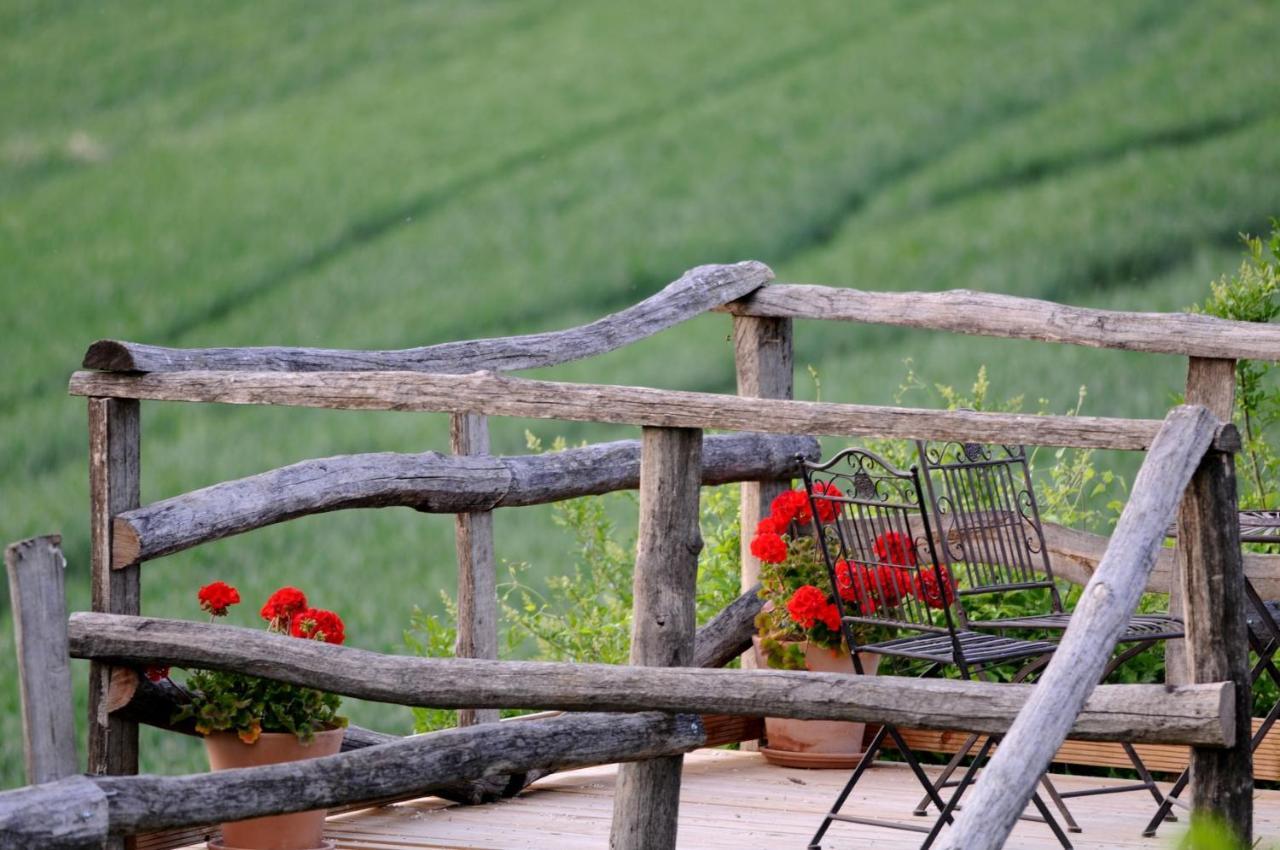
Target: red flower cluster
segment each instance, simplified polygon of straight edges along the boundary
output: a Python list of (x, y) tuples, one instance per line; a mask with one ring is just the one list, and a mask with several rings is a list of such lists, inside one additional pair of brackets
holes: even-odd
[(230, 606), (241, 601), (238, 591), (233, 587), (221, 581), (216, 581), (201, 588), (198, 592), (198, 599), (201, 608), (213, 616), (225, 616)]
[(933, 569), (922, 569), (916, 577), (914, 589), (916, 596), (931, 608), (943, 608), (951, 605), (955, 599), (955, 583), (946, 565), (938, 565), (937, 570), (941, 573), (942, 583), (940, 588), (937, 575)]
[(170, 667), (166, 666), (147, 666), (144, 671), (147, 679), (157, 683), (169, 677), (170, 673)]
[(811, 628), (818, 622), (822, 622), (831, 632), (838, 632), (840, 627), (840, 615), (837, 608), (820, 589), (811, 585), (804, 585), (798, 589), (786, 603), (788, 613), (795, 622), (805, 629)]
[(911, 570), (885, 565), (873, 567), (857, 562), (851, 567), (843, 558), (835, 564), (837, 586), (842, 599), (856, 604), (860, 613), (869, 614), (882, 607), (889, 608), (898, 606), (903, 598), (911, 594), (913, 587), (913, 576)]
[(274, 592), (260, 610), (260, 616), (269, 623), (272, 630), (287, 632), (292, 619), (297, 614), (305, 610), (308, 606), (305, 594), (295, 587), (286, 586), (280, 588)]
[(878, 561), (900, 566), (917, 566), (917, 556), (915, 546), (909, 537), (897, 531), (889, 531), (877, 536), (873, 547)]
[(336, 613), (322, 609), (308, 608), (293, 617), (289, 633), (298, 638), (321, 640), (333, 644), (342, 644), (345, 639), (345, 629), (343, 621)]
[[(812, 522), (812, 513), (806, 493), (802, 490), (795, 489), (783, 492), (771, 502), (770, 515), (759, 521), (750, 545), (750, 551), (754, 556), (767, 563), (783, 563), (788, 554), (787, 541), (782, 537), (793, 522), (804, 525)], [(817, 500), (818, 517), (823, 523), (833, 521), (839, 513), (835, 502)], [(835, 496), (843, 495), (837, 487), (823, 482), (819, 482), (814, 485), (815, 492)]]

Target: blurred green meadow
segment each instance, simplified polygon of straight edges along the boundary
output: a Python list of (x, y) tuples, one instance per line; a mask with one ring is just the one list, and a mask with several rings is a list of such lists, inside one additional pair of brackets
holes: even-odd
[[(273, 344), (385, 349), (573, 326), (644, 299), (692, 265), (752, 258), (771, 264), (782, 281), (894, 290), (982, 289), (1114, 309), (1177, 310), (1205, 297), (1209, 281), (1239, 264), (1239, 232), (1265, 232), (1280, 208), (1280, 5), (1275, 2), (1052, 2), (1026, 7), (984, 2), (635, 3), (525, 2), (109, 4), (0, 0), (0, 447), (0, 541), (60, 531), (68, 554), (71, 608), (87, 608), (87, 446), (84, 401), (66, 396), (66, 381), (91, 341), (107, 336), (177, 346)], [(441, 611), (439, 592), (454, 585), (451, 518), (398, 509), (322, 514), (145, 564), (142, 608), (150, 615), (196, 617), (195, 588), (216, 578), (238, 585), (246, 602), (230, 621), (252, 626), (259, 602), (279, 584), (294, 584), (346, 617), (351, 645), (401, 652), (413, 606)], [(965, 385), (985, 362), (995, 391), (1068, 409), (1087, 382), (1085, 413), (1161, 417), (1186, 368), (1175, 359), (831, 323), (797, 327), (797, 396), (814, 398), (813, 366), (825, 400), (889, 402), (910, 358), (928, 380)], [(445, 416), (150, 404), (143, 405), (143, 498), (146, 502), (310, 457), (356, 452), (446, 450)], [(539, 373), (553, 378), (733, 392), (728, 318), (712, 314), (612, 355)], [(553, 575), (570, 545), (542, 508), (498, 513), (498, 555)], [(21, 784), (21, 743), (8, 599), (0, 598), (0, 786)], [(506, 420), (493, 422), (495, 451), (524, 452), (524, 429), (576, 441), (635, 436), (635, 429)], [(201, 755), (187, 740), (145, 732), (145, 771), (201, 770)], [(407, 708), (349, 702), (354, 722), (397, 733), (412, 727)]]

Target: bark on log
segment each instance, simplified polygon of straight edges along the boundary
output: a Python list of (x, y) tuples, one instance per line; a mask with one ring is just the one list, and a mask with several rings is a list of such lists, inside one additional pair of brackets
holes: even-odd
[[(663, 667), (684, 667), (693, 662), (696, 621), (695, 600), (698, 556), (703, 546), (699, 525), (702, 432), (694, 429), (644, 429), (642, 439), (640, 497), (637, 551), (634, 572), (630, 664)], [(620, 766), (614, 790), (610, 847), (614, 850), (675, 850), (683, 757), (677, 755)]]
[[(238, 670), (255, 675), (316, 687), (353, 697), (418, 706), (457, 707), (469, 705), (589, 711), (655, 710), (682, 713), (715, 713), (897, 723), (907, 727), (1003, 732), (1021, 708), (1033, 686), (893, 677), (862, 677), (775, 670), (723, 670), (405, 657), (297, 639), (253, 629), (183, 621), (77, 612), (69, 620), (72, 657), (99, 658), (135, 665), (156, 664)], [(1224, 705), (1233, 700), (1228, 683), (1169, 689), (1159, 685), (1113, 685), (1097, 689), (1070, 732), (1078, 739), (1228, 745), (1235, 718), (1223, 718)]]
[[(140, 610), (140, 568), (136, 566), (118, 570), (112, 568), (112, 519), (116, 514), (137, 507), (140, 502), (140, 404), (137, 400), (90, 398), (88, 403), (91, 546), (91, 596), (93, 610), (121, 614), (137, 614)], [(111, 716), (106, 704), (113, 672), (108, 665), (90, 664), (88, 742), (88, 772), (93, 773), (132, 774), (138, 770), (138, 732), (136, 724)]]
[(71, 776), (56, 781), (0, 793), (0, 850), (85, 850), (101, 848), (108, 837), (108, 803), (106, 794), (91, 777)]
[[(404, 506), (431, 513), (463, 513), (538, 504), (638, 487), (641, 449), (638, 440), (623, 440), (539, 455), (498, 457), (449, 456), (433, 452), (418, 454), (376, 453), (309, 460), (256, 475), (207, 487), (125, 512), (115, 517), (113, 558), (116, 568), (186, 550), (194, 546), (308, 514), (344, 509)], [(741, 434), (705, 438), (703, 483), (710, 485), (787, 475), (796, 470), (796, 455), (816, 459), (819, 445), (812, 437)]]
[(5, 553), (14, 623), (15, 643), (18, 667), (25, 764), (28, 783), (34, 785), (59, 779), (77, 773), (76, 736), (70, 675), (64, 583), (65, 561), (60, 547), (61, 537), (53, 535), (25, 540), (8, 546)]
[(778, 317), (835, 320), (940, 330), (985, 336), (1064, 343), (1090, 347), (1214, 358), (1280, 360), (1280, 328), (1264, 324), (1226, 320), (1196, 314), (1124, 312), (1074, 307), (1036, 299), (964, 290), (941, 292), (872, 292), (824, 286), (773, 284), (718, 310), (738, 316)]
[(1217, 680), (1235, 682), (1235, 745), (1218, 751), (1192, 748), (1190, 769), (1193, 820), (1205, 816), (1226, 826), (1240, 847), (1252, 846), (1253, 784), (1250, 716), (1252, 703), (1246, 617), (1251, 605), (1246, 595), (1241, 558), (1233, 455), (1209, 450), (1195, 472), (1180, 509), (1178, 521), (1178, 542), (1185, 612), (1187, 676), (1190, 682)]
[[(1027, 804), (1051, 758), (1070, 734), (1074, 718), (1086, 703), (1140, 599), (1147, 577), (1184, 491), (1210, 445), (1219, 420), (1204, 407), (1184, 406), (1172, 410), (1135, 480), (1132, 495), (1121, 516), (1102, 563), (1084, 590), (1068, 627), (1031, 696), (966, 800), (954, 825), (942, 834), (942, 846), (951, 850), (993, 850), (1002, 846)], [(1236, 743), (1235, 688), (1221, 710), (1228, 723), (1229, 746)]]
[(772, 271), (760, 262), (746, 261), (730, 265), (709, 265), (693, 268), (660, 292), (631, 307), (582, 326), (559, 331), (511, 337), (454, 342), (398, 351), (363, 351), (285, 347), (177, 349), (113, 340), (98, 340), (86, 351), (83, 366), (94, 370), (152, 372), (203, 369), (255, 371), (332, 371), (395, 370), (462, 373), (483, 369), (510, 371), (551, 366), (608, 352), (643, 339), (750, 292), (774, 279)]
[(687, 752), (700, 746), (706, 736), (696, 717), (674, 717), (649, 713), (626, 716), (598, 715), (587, 724), (568, 724), (557, 718), (537, 723), (513, 723), (451, 730), (301, 762), (181, 776), (76, 777), (0, 795), (0, 834), (8, 840), (10, 824), (21, 829), (30, 842), (11, 846), (47, 846), (46, 830), (26, 825), (37, 812), (46, 824), (51, 811), (78, 822), (75, 846), (88, 846), (83, 837), (116, 835), (322, 808), (401, 795), (431, 793), (436, 787), (497, 774), (539, 769), (559, 769)]
[[(1162, 424), (1155, 420), (931, 410), (876, 406), (742, 398), (734, 395), (518, 379), (485, 372), (461, 375), (396, 372), (287, 373), (190, 371), (136, 375), (90, 372), (74, 372), (69, 386), (70, 394), (137, 399), (237, 404), (264, 404), (331, 409), (473, 412), (489, 415), (637, 425), (647, 427), (721, 429), (735, 431), (934, 440), (966, 439), (978, 442), (1134, 450), (1147, 450)], [(1228, 423), (1215, 436), (1214, 447), (1232, 452), (1239, 448), (1239, 434)]]

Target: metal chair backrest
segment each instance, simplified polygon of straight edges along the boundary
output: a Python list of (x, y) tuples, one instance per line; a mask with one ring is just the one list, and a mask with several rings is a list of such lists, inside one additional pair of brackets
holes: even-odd
[[(951, 608), (955, 601), (954, 586), (946, 569), (939, 562), (916, 468), (903, 472), (873, 453), (854, 448), (842, 451), (824, 463), (803, 462), (802, 469), (813, 526), (842, 618), (861, 624), (956, 635)], [(845, 637), (852, 650), (857, 651), (856, 633), (845, 627)]]
[(1063, 613), (1063, 605), (1052, 572), (1024, 446), (986, 445), (970, 442), (929, 443), (917, 441), (919, 458), (943, 562), (955, 573), (959, 596), (1031, 589), (1047, 590), (1052, 613)]

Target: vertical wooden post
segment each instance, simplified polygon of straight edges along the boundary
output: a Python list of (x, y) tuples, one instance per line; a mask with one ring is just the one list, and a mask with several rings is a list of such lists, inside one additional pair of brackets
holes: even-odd
[[(688, 666), (693, 663), (696, 625), (695, 601), (697, 562), (702, 543), (699, 525), (702, 432), (698, 429), (644, 428), (642, 441), (638, 543), (633, 583), (634, 600), (630, 664), (653, 666)], [(621, 765), (615, 791), (610, 847), (614, 850), (670, 850), (675, 847), (682, 759), (680, 755)]]
[[(745, 397), (791, 399), (794, 394), (793, 344), (793, 324), (790, 318), (764, 318), (736, 316), (732, 320), (738, 395)], [(740, 526), (742, 530), (741, 553), (741, 589), (745, 591), (756, 584), (759, 578), (760, 561), (750, 552), (750, 539), (756, 523), (768, 513), (770, 504), (776, 496), (791, 486), (789, 479), (744, 482), (741, 486)], [(742, 667), (749, 669), (757, 667), (754, 651), (742, 656)]]
[[(115, 514), (140, 506), (140, 402), (134, 399), (90, 398), (88, 402), (90, 446), (90, 493), (92, 609), (96, 611), (136, 615), (140, 613), (140, 565), (112, 570), (112, 519)], [(112, 716), (107, 708), (112, 672), (110, 665), (93, 662), (90, 666), (88, 770), (92, 774), (133, 774), (138, 772), (138, 725)]]
[[(1185, 394), (1185, 403), (1203, 405), (1222, 421), (1231, 422), (1234, 410), (1235, 376), (1236, 361), (1229, 359), (1218, 359), (1189, 357)], [(1166, 684), (1183, 684), (1190, 681), (1186, 665), (1186, 651), (1184, 640), (1172, 640), (1165, 643)], [(1170, 614), (1177, 617), (1185, 617), (1184, 599), (1180, 592), (1183, 554), (1175, 559), (1174, 571), (1170, 578), (1170, 593), (1169, 606)], [(1186, 550), (1179, 544), (1179, 553)]]
[(1186, 659), (1189, 682), (1234, 681), (1236, 744), (1228, 749), (1192, 748), (1190, 764), (1193, 817), (1208, 814), (1230, 827), (1241, 846), (1251, 846), (1253, 777), (1250, 745), (1252, 704), (1246, 627), (1247, 602), (1240, 546), (1234, 455), (1209, 449), (1195, 473), (1179, 508), (1178, 540), (1182, 595), (1185, 607)]
[[(456, 514), (455, 519), (455, 539), (458, 569), (458, 618), (455, 656), (464, 658), (496, 659), (498, 653), (496, 565), (491, 511)], [(486, 416), (471, 412), (451, 415), (451, 451), (457, 455), (487, 455), (490, 451), (489, 433)], [(498, 721), (500, 712), (495, 709), (461, 709), (458, 713), (458, 726), (465, 726)]]
[(17, 542), (7, 547), (5, 553), (14, 623), (16, 651), (19, 664), (19, 677), (26, 771), (29, 785), (49, 782), (78, 773), (77, 766), (64, 583), (65, 560), (60, 548), (61, 536), (51, 535)]

